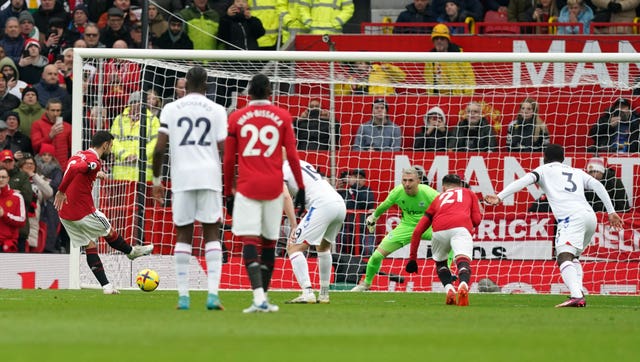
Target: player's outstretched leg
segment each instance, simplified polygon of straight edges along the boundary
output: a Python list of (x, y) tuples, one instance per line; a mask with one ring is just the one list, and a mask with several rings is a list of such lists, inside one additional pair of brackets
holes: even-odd
[(177, 307), (178, 310), (187, 310), (190, 306), (190, 302), (188, 285), (189, 281), (189, 263), (192, 253), (192, 245), (182, 242), (177, 242), (174, 251), (174, 259), (176, 271), (176, 280), (179, 297)]
[(112, 286), (109, 282), (107, 278), (100, 258), (98, 254), (97, 248), (95, 247), (87, 247), (85, 250), (87, 263), (90, 269), (102, 287), (103, 289), (103, 293), (108, 295), (111, 294), (119, 294), (119, 291)]
[(326, 251), (319, 251), (317, 254), (319, 272), (320, 286), (320, 292), (318, 298), (318, 303), (323, 304), (330, 304), (329, 293), (329, 289), (331, 276), (332, 260), (332, 256), (330, 250)]
[(362, 281), (355, 287), (350, 290), (355, 291), (359, 292), (366, 291), (370, 289), (373, 279), (380, 269), (382, 261), (384, 257), (377, 249), (372, 255), (368, 261), (366, 269), (365, 279)]
[(206, 308), (209, 310), (224, 310), (218, 295), (221, 275), (222, 261), (222, 247), (220, 241), (210, 241), (205, 244), (205, 257), (207, 265), (207, 273), (208, 295), (206, 303)]

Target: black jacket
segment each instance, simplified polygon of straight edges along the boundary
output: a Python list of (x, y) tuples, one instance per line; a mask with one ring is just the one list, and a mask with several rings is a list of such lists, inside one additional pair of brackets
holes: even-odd
[[(607, 168), (604, 173), (603, 177), (600, 181), (607, 191), (612, 201), (614, 208), (617, 212), (625, 212), (629, 210), (629, 205), (627, 195), (621, 179), (617, 178), (614, 170)], [(606, 210), (603, 203), (594, 191), (590, 190), (585, 190), (585, 196), (587, 200), (592, 206), (595, 211), (605, 212)]]
[(225, 49), (230, 50), (236, 50), (240, 49), (247, 50), (259, 50), (257, 39), (265, 34), (265, 30), (261, 21), (257, 17), (253, 16), (248, 19), (241, 15), (229, 16), (225, 13), (225, 15), (221, 17), (218, 32), (218, 37), (225, 42), (223, 42)]

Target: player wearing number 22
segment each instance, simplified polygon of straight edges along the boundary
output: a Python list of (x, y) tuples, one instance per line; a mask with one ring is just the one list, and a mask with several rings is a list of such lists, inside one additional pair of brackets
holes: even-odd
[[(243, 242), (243, 259), (253, 292), (253, 304), (243, 312), (247, 313), (264, 312), (276, 312), (278, 308), (268, 302), (266, 294), (270, 283), (275, 261), (275, 245), (279, 236), (283, 207), (283, 145), (286, 149), (286, 155), (299, 190), (296, 195), (296, 205), (304, 212), (305, 191), (292, 123), (292, 117), (287, 111), (272, 104), (269, 100), (271, 89), (269, 80), (264, 74), (257, 74), (251, 79), (248, 92), (250, 101), (248, 105), (230, 115), (224, 155), (224, 191), (227, 202), (227, 212), (232, 214), (232, 232)], [(236, 160), (238, 165), (238, 173), (234, 196), (233, 190)]]
[(582, 170), (563, 164), (564, 158), (564, 150), (562, 146), (555, 144), (548, 144), (544, 150), (544, 164), (509, 184), (497, 195), (485, 195), (485, 201), (490, 204), (498, 206), (505, 198), (534, 183), (538, 184), (546, 195), (557, 223), (555, 242), (556, 258), (563, 281), (570, 291), (569, 299), (555, 307), (585, 307), (586, 303), (583, 292), (583, 270), (578, 257), (590, 243), (595, 230), (597, 221), (595, 213), (587, 201), (584, 194), (585, 189), (594, 191), (602, 201), (607, 211), (610, 224), (615, 229), (620, 229), (623, 224), (621, 219), (615, 210), (606, 189), (600, 182)]
[[(481, 215), (478, 198), (471, 190), (464, 188), (460, 176), (451, 173), (442, 178), (443, 192), (432, 203), (418, 223), (412, 235), (409, 261), (405, 270), (410, 273), (417, 273), (417, 253), (422, 233), (432, 226), (432, 257), (436, 264), (437, 275), (445, 288), (446, 295), (446, 304), (451, 305), (467, 306), (469, 285), (471, 273), (470, 262), (472, 258), (473, 246), (472, 234), (473, 228), (478, 226), (481, 220)], [(448, 255), (452, 249), (454, 254), (460, 282), (456, 296), (456, 291), (452, 284), (452, 274), (447, 265)]]
[(177, 309), (186, 310), (190, 308), (189, 285), (189, 263), (192, 253), (192, 242), (195, 220), (199, 221), (202, 225), (206, 259), (208, 296), (205, 307), (210, 310), (223, 310), (218, 294), (222, 265), (222, 250), (220, 238), (220, 227), (223, 213), (222, 198), (221, 152), (227, 135), (227, 114), (223, 107), (213, 102), (205, 96), (208, 75), (204, 67), (196, 66), (189, 69), (186, 76), (186, 96), (166, 105), (161, 114), (159, 132), (153, 159), (153, 196), (158, 200), (163, 200), (163, 190), (160, 177), (162, 165), (167, 143), (169, 143), (171, 166), (170, 170), (172, 194), (172, 205), (173, 221), (176, 227), (176, 245), (174, 249), (174, 259), (177, 279), (178, 299)]

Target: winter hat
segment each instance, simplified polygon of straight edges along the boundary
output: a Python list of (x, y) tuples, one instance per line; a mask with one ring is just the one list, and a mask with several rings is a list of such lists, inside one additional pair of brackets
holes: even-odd
[(24, 100), (25, 95), (29, 92), (31, 92), (35, 93), (36, 97), (38, 97), (38, 93), (36, 89), (31, 86), (26, 86), (22, 91), (22, 99)]
[(19, 113), (12, 111), (8, 111), (10, 112), (6, 112), (3, 116), (5, 121), (10, 117), (15, 117), (19, 125), (20, 123), (20, 117)]
[(77, 4), (74, 9), (73, 14), (78, 11), (83, 11), (87, 17), (88, 15), (89, 17), (89, 12), (87, 6), (84, 4)]
[(433, 39), (438, 37), (442, 37), (448, 39), (450, 42), (450, 35), (449, 28), (444, 24), (440, 23), (435, 26), (432, 30), (431, 37)]
[(37, 46), (40, 50), (41, 46), (39, 42), (39, 41), (33, 38), (28, 38), (24, 44), (24, 49), (28, 49), (31, 46)]
[(385, 100), (384, 98), (377, 98), (373, 101), (373, 105), (378, 104), (382, 104), (384, 105), (386, 110), (388, 110), (388, 105)]
[(8, 129), (8, 126), (6, 122), (5, 121), (0, 119), (0, 131)]
[(12, 151), (8, 149), (7, 149), (0, 151), (0, 162), (3, 162), (9, 160), (14, 160), (14, 156)]
[(128, 104), (139, 103), (142, 101), (142, 93), (138, 91), (135, 91), (131, 93), (128, 101)]
[(55, 149), (53, 145), (51, 144), (43, 143), (40, 148), (39, 155), (48, 154), (54, 155), (55, 153)]
[(605, 172), (604, 160), (598, 157), (594, 157), (589, 160), (589, 161), (587, 165), (587, 172), (595, 171), (600, 172), (604, 174)]
[(428, 117), (431, 115), (437, 115), (442, 118), (443, 122), (446, 123), (446, 117), (444, 112), (440, 107), (436, 106), (428, 110), (428, 111), (424, 119), (426, 125), (428, 121)]
[(31, 23), (31, 24), (35, 24), (34, 18), (30, 12), (26, 10), (21, 11), (19, 14), (18, 20), (21, 25), (24, 21), (27, 21)]

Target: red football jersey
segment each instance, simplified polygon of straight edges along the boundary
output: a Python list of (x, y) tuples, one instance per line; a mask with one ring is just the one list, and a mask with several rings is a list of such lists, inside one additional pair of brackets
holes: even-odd
[(95, 150), (91, 149), (79, 152), (69, 159), (63, 178), (59, 186), (58, 190), (67, 194), (67, 202), (62, 207), (59, 213), (60, 218), (73, 221), (81, 219), (96, 210), (92, 194), (93, 184), (99, 171), (101, 170), (102, 166), (101, 160)]
[(230, 195), (232, 191), (236, 159), (238, 164), (238, 175), (235, 187), (236, 191), (249, 198), (257, 200), (271, 200), (283, 193), (283, 168), (282, 145), (286, 148), (287, 158), (292, 166), (293, 174), (298, 185), (303, 185), (302, 176), (299, 159), (296, 148), (296, 141), (292, 125), (292, 117), (287, 111), (272, 104), (266, 100), (253, 100), (245, 107), (231, 114), (228, 121), (228, 136), (225, 142), (224, 161), (224, 183), (225, 195)]

